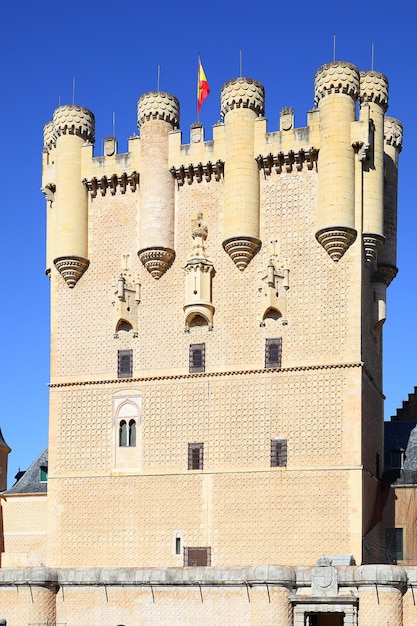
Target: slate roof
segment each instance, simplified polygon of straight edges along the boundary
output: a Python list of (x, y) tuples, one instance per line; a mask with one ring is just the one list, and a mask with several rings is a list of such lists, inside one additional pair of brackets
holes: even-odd
[[(386, 422), (384, 426), (385, 436), (385, 467), (386, 471), (384, 476), (385, 482), (392, 484), (417, 484), (417, 420), (405, 419)], [(404, 461), (402, 469), (390, 469), (390, 455), (391, 451), (398, 451), (404, 449)]]
[(2, 493), (5, 495), (10, 494), (19, 494), (40, 493), (47, 492), (47, 481), (41, 482), (40, 477), (41, 467), (48, 467), (48, 449), (45, 449), (33, 462), (30, 466), (10, 489), (9, 489)]

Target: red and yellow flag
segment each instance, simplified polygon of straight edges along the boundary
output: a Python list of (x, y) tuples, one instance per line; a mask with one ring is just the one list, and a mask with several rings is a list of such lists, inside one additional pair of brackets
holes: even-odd
[(197, 110), (200, 114), (201, 106), (202, 104), (209, 94), (210, 90), (204, 70), (199, 58), (198, 63), (198, 72), (197, 95)]

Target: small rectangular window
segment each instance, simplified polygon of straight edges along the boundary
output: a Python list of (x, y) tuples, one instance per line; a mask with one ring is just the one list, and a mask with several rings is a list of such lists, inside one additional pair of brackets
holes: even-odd
[(278, 338), (270, 338), (266, 339), (265, 348), (265, 368), (281, 368), (282, 352), (282, 338), (280, 337)]
[(403, 537), (403, 528), (387, 528), (385, 531), (385, 543), (387, 559), (389, 563), (394, 564), (398, 561), (404, 560)]
[(211, 547), (184, 547), (184, 566), (211, 566)]
[(199, 470), (203, 469), (204, 457), (204, 443), (188, 443), (188, 470)]
[(128, 378), (132, 377), (133, 371), (133, 350), (129, 349), (123, 350), (118, 350), (118, 378)]
[(189, 348), (189, 369), (190, 373), (199, 372), (205, 372), (205, 343), (200, 343), (198, 344), (191, 344)]
[(392, 450), (390, 453), (390, 461), (391, 469), (403, 469), (404, 457), (404, 452), (403, 448), (398, 450)]
[(287, 467), (287, 439), (271, 439), (270, 456), (270, 463), (271, 467)]
[(47, 482), (48, 474), (48, 470), (47, 466), (40, 466), (40, 476), (39, 481), (42, 482)]

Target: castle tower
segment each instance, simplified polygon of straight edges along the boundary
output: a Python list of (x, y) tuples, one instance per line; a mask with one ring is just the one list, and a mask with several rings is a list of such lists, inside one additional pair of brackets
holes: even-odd
[(169, 170), (168, 153), (168, 134), (179, 126), (179, 104), (177, 99), (168, 93), (160, 92), (150, 92), (142, 95), (138, 101), (138, 126), (141, 132), (141, 149), (140, 196), (139, 227), (139, 249), (138, 254), (142, 263), (155, 279), (159, 279), (172, 263), (175, 257), (174, 244), (174, 199), (175, 183)]
[(351, 125), (355, 118), (355, 106), (359, 91), (359, 72), (354, 65), (343, 62), (334, 62), (322, 66), (315, 74), (315, 101), (320, 113), (320, 139), (318, 201), (318, 228), (316, 238), (334, 261), (338, 261), (356, 238), (355, 221), (355, 165), (351, 134)]
[(375, 262), (378, 251), (385, 241), (384, 232), (384, 210), (383, 206), (384, 170), (384, 115), (388, 106), (388, 80), (383, 74), (373, 71), (362, 71), (360, 75), (360, 107), (361, 115), (369, 125), (370, 144), (367, 153), (367, 157), (363, 162), (363, 217), (362, 234), (365, 251), (365, 256), (368, 262)]
[[(133, 624), (144, 606), (150, 623), (168, 623), (171, 606), (178, 610), (178, 589), (194, 598), (200, 616), (210, 613), (212, 594), (246, 603), (229, 623), (249, 623), (246, 612), (253, 611), (253, 623), (341, 623), (358, 623), (358, 602), (370, 608), (372, 601), (350, 568), (339, 568), (331, 560), (348, 565), (382, 561), (384, 529), (377, 519), (383, 432), (382, 339), (386, 285), (395, 274), (396, 204), (398, 156), (401, 146), (401, 124), (385, 116), (388, 84), (382, 74), (360, 71), (350, 63), (331, 63), (318, 69), (315, 82), (316, 108), (308, 112), (306, 128), (295, 129), (293, 109), (282, 109), (278, 129), (269, 132), (264, 116), (264, 88), (255, 80), (239, 77), (223, 84), (221, 96), (222, 123), (214, 124), (212, 141), (204, 141), (204, 127), (193, 124), (189, 145), (181, 142), (178, 101), (168, 93), (148, 92), (139, 98), (137, 110), (140, 135), (129, 138), (127, 154), (117, 154), (115, 140), (106, 140), (104, 156), (93, 155), (93, 115), (81, 107), (60, 107), (45, 129), (43, 188), (48, 204), (47, 266), (51, 268), (51, 361), (46, 561), (66, 593), (58, 596), (56, 622), (76, 622), (81, 610), (74, 581), (84, 586), (89, 623), (95, 623), (102, 604), (124, 604), (126, 613), (113, 613), (114, 619)], [(76, 277), (69, 275), (75, 261), (90, 266), (74, 289), (68, 289), (56, 267), (74, 287)], [(385, 587), (404, 584), (403, 574)], [(360, 98), (360, 119), (356, 120), (356, 99)]]
[(254, 152), (254, 121), (264, 113), (264, 87), (258, 82), (248, 78), (236, 78), (224, 84), (221, 91), (221, 114), (224, 119), (226, 148), (225, 157), (224, 222), (223, 247), (242, 272), (262, 245), (259, 236), (259, 174)]

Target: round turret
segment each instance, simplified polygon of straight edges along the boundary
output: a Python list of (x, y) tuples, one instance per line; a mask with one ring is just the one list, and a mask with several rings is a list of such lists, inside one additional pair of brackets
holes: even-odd
[(57, 108), (54, 112), (52, 121), (56, 150), (55, 160), (56, 176), (56, 190), (54, 203), (56, 214), (56, 234), (53, 253), (55, 266), (69, 287), (73, 288), (89, 265), (88, 254), (88, 204), (87, 191), (82, 182), (81, 167), (81, 157), (82, 147), (85, 142), (94, 142), (95, 121), (94, 116), (88, 109), (77, 105), (64, 105)]
[(52, 121), (56, 138), (63, 134), (74, 134), (93, 144), (95, 138), (95, 119), (93, 113), (86, 108), (76, 105), (64, 105), (55, 109)]
[(180, 107), (179, 102), (176, 97), (167, 92), (147, 92), (140, 97), (137, 104), (137, 123), (140, 130), (144, 122), (151, 120), (163, 120), (171, 124), (172, 128), (176, 130), (179, 126), (180, 112)]
[(403, 135), (403, 127), (400, 121), (394, 118), (390, 117), (385, 117), (384, 122), (384, 138), (386, 146), (390, 146), (396, 149), (399, 154), (402, 151)]
[(259, 172), (254, 152), (254, 123), (264, 112), (264, 86), (257, 81), (247, 78), (236, 78), (225, 83), (221, 91), (221, 114), (225, 122), (225, 137), (224, 204), (224, 233), (223, 247), (240, 271), (243, 271), (262, 245), (259, 236)]
[(44, 137), (44, 148), (48, 150), (55, 146), (56, 136), (55, 137), (54, 126), (53, 121), (51, 121), (46, 124), (45, 124), (43, 133)]
[(387, 286), (389, 285), (398, 272), (396, 265), (397, 214), (398, 169), (398, 165), (399, 155), (402, 149), (403, 133), (403, 128), (400, 121), (391, 117), (384, 117), (384, 149), (385, 153), (384, 162), (385, 169), (384, 184), (384, 194), (383, 198), (384, 208), (384, 233), (386, 240), (382, 249), (379, 253), (377, 262), (378, 272), (383, 278)]
[(345, 94), (351, 96), (355, 102), (359, 93), (359, 74), (358, 69), (354, 65), (347, 62), (333, 62), (321, 66), (317, 71), (315, 77), (315, 96), (314, 101), (317, 106), (320, 100), (331, 94)]
[(388, 79), (384, 74), (371, 70), (373, 71), (360, 71), (360, 91), (359, 98), (361, 104), (366, 103), (373, 103), (379, 105), (385, 114), (388, 107)]
[(235, 78), (224, 83), (221, 89), (221, 115), (223, 119), (227, 112), (234, 109), (241, 108), (249, 109), (255, 112), (257, 116), (264, 116), (264, 107), (265, 93), (263, 85), (254, 79), (248, 78)]
[(383, 197), (384, 175), (384, 114), (388, 106), (388, 81), (385, 75), (372, 71), (360, 71), (360, 93), (359, 97), (361, 110), (361, 120), (368, 125), (370, 142), (366, 158), (362, 160), (363, 168), (363, 217), (362, 222), (365, 257), (368, 263), (373, 263), (385, 240), (384, 234)]
[(318, 164), (318, 227), (316, 238), (334, 261), (338, 261), (356, 238), (355, 221), (355, 164), (351, 138), (351, 125), (355, 118), (356, 99), (359, 93), (359, 72), (354, 65), (344, 62), (333, 62), (320, 67), (315, 76), (315, 102), (319, 109), (320, 139), (320, 148)]
[(163, 92), (149, 92), (144, 94), (139, 98), (137, 107), (138, 125), (141, 132), (140, 137), (141, 154), (139, 223), (139, 245), (138, 256), (144, 266), (155, 279), (159, 279), (171, 265), (175, 257), (174, 246), (174, 206), (175, 182), (169, 170), (169, 133), (179, 126), (180, 111), (179, 102), (173, 95)]

